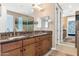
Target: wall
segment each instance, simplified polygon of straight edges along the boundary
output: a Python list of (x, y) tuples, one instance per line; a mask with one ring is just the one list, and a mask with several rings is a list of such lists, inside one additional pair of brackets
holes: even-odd
[(38, 18), (40, 21), (40, 18), (46, 16), (50, 16), (51, 20), (53, 20), (49, 23), (49, 27), (46, 29), (40, 28), (36, 26), (35, 27), (34, 29), (37, 30), (49, 30), (53, 31), (53, 24), (54, 20), (53, 22), (54, 18), (55, 15), (54, 14), (55, 9), (54, 8), (54, 4), (53, 3), (51, 4), (52, 3), (48, 4), (47, 3), (45, 4), (40, 4), (39, 6), (44, 9), (42, 11), (34, 10), (34, 14), (35, 22)]
[(66, 29), (67, 31), (67, 17), (65, 15), (62, 20), (63, 20), (63, 29)]

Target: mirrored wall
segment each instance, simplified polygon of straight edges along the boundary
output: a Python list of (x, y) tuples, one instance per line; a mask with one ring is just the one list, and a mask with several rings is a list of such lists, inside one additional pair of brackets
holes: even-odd
[(11, 11), (7, 11), (7, 19), (6, 28), (6, 32), (21, 32), (34, 31), (34, 21), (33, 17), (21, 14)]

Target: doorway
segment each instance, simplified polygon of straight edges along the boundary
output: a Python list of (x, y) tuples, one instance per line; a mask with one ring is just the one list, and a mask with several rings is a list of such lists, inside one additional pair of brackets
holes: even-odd
[(71, 16), (65, 16), (63, 19), (63, 42), (71, 45), (75, 47), (75, 15)]

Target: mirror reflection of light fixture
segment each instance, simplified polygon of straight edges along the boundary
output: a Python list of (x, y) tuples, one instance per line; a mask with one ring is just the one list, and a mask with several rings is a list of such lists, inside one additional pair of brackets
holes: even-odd
[(35, 4), (32, 4), (34, 10), (35, 9), (36, 9), (40, 11), (44, 9), (39, 6)]

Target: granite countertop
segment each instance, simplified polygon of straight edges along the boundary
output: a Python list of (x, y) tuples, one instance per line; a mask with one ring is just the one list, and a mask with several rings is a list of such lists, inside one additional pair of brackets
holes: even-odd
[(0, 40), (0, 44), (4, 43), (11, 42), (23, 39), (28, 38), (26, 39), (38, 36), (45, 35), (49, 33), (31, 33), (26, 35), (13, 37), (6, 39), (2, 39)]

